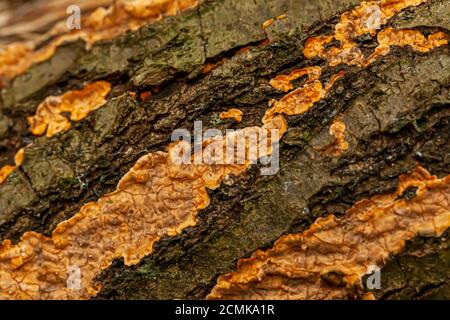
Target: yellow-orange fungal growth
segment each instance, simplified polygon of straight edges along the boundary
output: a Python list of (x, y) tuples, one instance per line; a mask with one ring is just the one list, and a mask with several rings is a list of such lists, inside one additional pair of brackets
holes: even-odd
[(38, 136), (46, 133), (46, 137), (51, 137), (58, 133), (67, 131), (71, 126), (71, 122), (61, 113), (70, 113), (70, 121), (82, 121), (89, 113), (103, 106), (106, 102), (106, 97), (109, 93), (111, 89), (111, 84), (103, 80), (86, 85), (83, 89), (70, 91), (60, 96), (51, 96), (46, 98), (37, 108), (35, 115), (27, 118), (31, 133)]
[(294, 70), (290, 74), (286, 75), (279, 75), (274, 78), (270, 81), (271, 86), (281, 91), (287, 92), (293, 89), (292, 82), (304, 76), (308, 76), (307, 82), (315, 81), (320, 79), (321, 74), (322, 70), (320, 67), (315, 66)]
[(8, 166), (2, 166), (4, 167), (0, 168), (0, 184), (2, 184), (12, 172), (14, 172), (16, 168), (16, 166), (6, 165)]
[(380, 3), (380, 8), (383, 14), (383, 18), (385, 19), (389, 19), (393, 17), (398, 13), (405, 9), (406, 9), (410, 7), (418, 6), (423, 3), (430, 1), (428, 0), (382, 0), (378, 3)]
[[(63, 299), (86, 298), (96, 294), (100, 287), (92, 282), (100, 272), (111, 264), (114, 259), (123, 258), (126, 265), (133, 265), (152, 252), (154, 243), (164, 236), (174, 236), (186, 228), (195, 225), (196, 212), (208, 206), (209, 200), (206, 188), (213, 189), (219, 187), (225, 177), (231, 174), (238, 175), (247, 170), (253, 160), (251, 151), (255, 144), (258, 148), (258, 158), (272, 154), (272, 142), (277, 142), (281, 136), (271, 134), (270, 129), (286, 126), (284, 120), (277, 117), (265, 127), (251, 127), (227, 133), (225, 137), (214, 137), (205, 142), (201, 153), (203, 162), (194, 165), (197, 153), (192, 154), (190, 163), (181, 163), (187, 142), (178, 142), (170, 145), (167, 152), (157, 152), (142, 157), (130, 171), (121, 180), (116, 191), (84, 206), (75, 216), (59, 225), (50, 238), (34, 232), (25, 233), (17, 245), (6, 239), (0, 247), (0, 299)], [(237, 155), (229, 161), (227, 151), (231, 145), (235, 154), (239, 154), (238, 145), (244, 145), (244, 154), (240, 161)], [(242, 144), (235, 143), (240, 139), (244, 139)]]
[(262, 24), (262, 28), (264, 29), (267, 28), (273, 24), (275, 20), (276, 19), (272, 18), (267, 20)]
[(267, 20), (262, 24), (262, 28), (265, 29), (272, 25), (276, 20), (282, 20), (286, 19), (287, 16), (285, 14), (278, 16), (279, 17), (269, 19)]
[[(380, 1), (363, 1), (360, 5), (353, 9), (342, 14), (339, 23), (335, 26), (335, 31), (333, 35), (322, 36), (309, 38), (306, 42), (303, 52), (305, 57), (310, 58), (320, 57), (327, 60), (330, 66), (335, 66), (342, 64), (353, 65), (363, 67), (374, 61), (368, 61), (356, 43), (357, 38), (365, 34), (370, 34), (373, 38), (378, 31), (384, 24), (396, 14), (405, 9), (410, 7), (417, 6), (430, 0), (382, 0)], [(331, 45), (328, 49), (327, 47), (333, 40), (337, 40), (340, 45)], [(437, 42), (434, 47), (438, 46)]]
[(339, 156), (349, 148), (349, 144), (345, 139), (345, 132), (346, 128), (345, 123), (338, 119), (336, 119), (331, 125), (329, 130), (329, 134), (334, 137), (334, 141), (324, 149), (324, 153), (333, 156)]
[(409, 46), (415, 51), (425, 53), (437, 48), (448, 44), (449, 37), (444, 32), (438, 32), (431, 34), (426, 38), (420, 31), (414, 30), (395, 30), (391, 28), (386, 28), (378, 33), (377, 37), (379, 45), (368, 59), (368, 64), (373, 63), (378, 57), (387, 55), (390, 51), (391, 46), (397, 46), (402, 47)]
[[(208, 299), (325, 299), (358, 298), (357, 291), (361, 286), (361, 280), (368, 270), (369, 266), (383, 266), (390, 256), (400, 252), (405, 247), (405, 242), (417, 236), (425, 236), (440, 237), (450, 226), (450, 176), (440, 179), (430, 175), (425, 169), (418, 168), (410, 174), (400, 178), (397, 191), (392, 194), (378, 196), (356, 203), (341, 219), (331, 215), (326, 218), (319, 218), (306, 232), (284, 236), (277, 241), (272, 248), (266, 251), (258, 250), (250, 258), (239, 260), (236, 272), (221, 276), (210, 294)], [(408, 200), (400, 197), (409, 187), (417, 187), (416, 196)]]
[(24, 149), (22, 148), (16, 153), (15, 158), (15, 165), (13, 166), (5, 166), (1, 168), (0, 169), (0, 184), (2, 184), (12, 172), (13, 172), (22, 164), (24, 156)]
[[(312, 74), (309, 78), (308, 82), (303, 86), (292, 91), (276, 102), (273, 105), (265, 114), (262, 121), (265, 123), (270, 122), (274, 115), (280, 114), (293, 115), (299, 115), (306, 112), (316, 103), (323, 99), (337, 80), (344, 76), (344, 72), (340, 72), (332, 77), (327, 85), (324, 88), (320, 81), (316, 80), (320, 74), (320, 70), (316, 68), (309, 68), (304, 70), (306, 70), (306, 74)], [(298, 74), (302, 74), (302, 72), (297, 71)]]
[[(263, 119), (263, 127), (250, 127), (228, 133), (223, 137), (212, 138), (203, 144), (201, 153), (206, 161), (201, 164), (179, 164), (174, 161), (189, 144), (182, 142), (171, 144), (166, 152), (151, 153), (141, 158), (119, 183), (116, 191), (84, 206), (74, 217), (60, 224), (49, 238), (33, 232), (26, 232), (16, 246), (6, 239), (0, 248), (0, 298), (6, 299), (31, 298), (48, 299), (87, 298), (94, 295), (101, 288), (93, 282), (96, 276), (118, 258), (123, 258), (126, 265), (133, 265), (152, 252), (154, 243), (163, 237), (179, 234), (184, 228), (195, 225), (197, 212), (210, 204), (206, 189), (216, 189), (229, 174), (240, 175), (251, 165), (251, 148), (255, 146), (255, 141), (248, 138), (251, 134), (269, 137), (270, 142), (279, 140), (287, 130), (285, 115), (303, 114), (324, 97), (336, 81), (343, 76), (343, 72), (334, 75), (324, 87), (320, 81), (321, 68), (313, 67), (271, 81), (273, 85), (283, 91), (292, 89), (292, 81), (304, 75), (309, 76), (304, 85), (271, 104)], [(300, 235), (291, 235), (279, 240), (272, 250), (256, 253), (249, 261), (240, 263), (238, 273), (222, 277), (210, 297), (261, 297), (260, 287), (267, 293), (267, 298), (321, 298), (343, 297), (348, 295), (348, 288), (356, 285), (366, 270), (366, 263), (383, 263), (388, 255), (400, 251), (405, 241), (416, 235), (437, 235), (448, 227), (448, 192), (449, 178), (439, 180), (420, 169), (400, 181), (399, 189), (394, 195), (378, 197), (358, 203), (342, 220), (331, 217), (317, 221), (310, 230)], [(304, 50), (313, 49), (320, 53), (328, 53), (323, 47), (334, 39), (344, 43), (358, 33), (376, 28), (366, 25), (368, 18), (359, 19), (359, 28), (349, 13), (336, 29), (337, 35), (320, 38), (318, 42), (310, 41)], [(425, 1), (391, 1), (364, 2), (356, 16), (368, 16), (372, 19), (379, 11), (386, 18), (408, 6), (420, 4)], [(223, 158), (228, 145), (243, 136), (245, 140), (245, 160), (237, 164), (226, 164)], [(419, 186), (416, 198), (407, 201), (397, 198), (409, 186)], [(337, 122), (329, 131), (338, 140), (344, 137), (345, 127)], [(49, 125), (44, 116), (35, 118), (37, 130), (43, 134)], [(61, 119), (53, 132), (66, 128), (68, 121)], [(270, 155), (272, 151), (270, 143), (258, 156)], [(42, 109), (52, 109), (53, 103), (43, 104)], [(84, 117), (92, 110), (81, 109), (81, 113)], [(142, 11), (145, 16), (154, 14), (148, 9)], [(96, 94), (92, 101), (105, 99)], [(272, 129), (277, 129), (279, 134), (272, 136)], [(139, 14), (132, 10), (128, 9), (128, 14)], [(336, 288), (336, 281), (345, 285)], [(56, 105), (63, 103), (60, 96)], [(100, 25), (104, 21), (99, 14)], [(194, 152), (190, 160), (197, 158)], [(352, 51), (351, 46), (343, 49)], [(175, 11), (166, 9), (171, 14)], [(368, 245), (361, 245), (365, 240)]]
[[(81, 30), (67, 30), (66, 21), (56, 24), (52, 30), (47, 34), (43, 36), (41, 41), (33, 42), (14, 43), (8, 46), (0, 52), (0, 87), (4, 86), (5, 80), (12, 78), (23, 73), (32, 65), (47, 60), (54, 54), (56, 49), (64, 43), (71, 42), (81, 39), (85, 41), (88, 49), (92, 44), (100, 40), (111, 39), (129, 30), (136, 30), (146, 24), (160, 19), (164, 16), (172, 16), (183, 10), (194, 7), (198, 4), (198, 0), (118, 0), (115, 10), (113, 6), (106, 8), (101, 7), (81, 19)], [(41, 43), (49, 39), (54, 39), (41, 47)]]
[(241, 110), (233, 108), (225, 112), (221, 112), (219, 116), (220, 119), (232, 119), (237, 122), (241, 122), (242, 121), (243, 113)]
[[(187, 227), (195, 225), (196, 213), (210, 204), (206, 189), (216, 189), (229, 174), (238, 175), (246, 171), (255, 159), (255, 147), (258, 151), (257, 157), (271, 156), (274, 143), (278, 142), (287, 130), (287, 122), (282, 113), (290, 115), (306, 111), (316, 102), (323, 98), (335, 81), (341, 77), (342, 72), (333, 77), (324, 89), (318, 80), (320, 69), (310, 67), (308, 72), (300, 72), (308, 76), (309, 81), (295, 99), (284, 98), (272, 104), (269, 112), (265, 115), (262, 127), (249, 127), (228, 133), (223, 137), (210, 138), (202, 147), (203, 164), (194, 164), (197, 153), (191, 155), (191, 164), (178, 164), (172, 159), (184, 159), (179, 153), (186, 150), (187, 142), (178, 142), (170, 145), (167, 152), (157, 152), (142, 157), (120, 182), (116, 191), (84, 206), (74, 217), (60, 224), (49, 238), (34, 232), (26, 232), (16, 246), (6, 239), (0, 248), (0, 299), (63, 299), (86, 298), (95, 295), (100, 288), (93, 281), (100, 272), (111, 264), (114, 259), (123, 258), (126, 265), (133, 265), (152, 252), (154, 243), (164, 236), (174, 236)], [(99, 106), (109, 91), (109, 84), (100, 82), (77, 92), (70, 92), (60, 97), (52, 97), (42, 103), (35, 117), (29, 120), (35, 134), (43, 134), (47, 128), (47, 135), (52, 135), (67, 128), (70, 123), (58, 113), (76, 111), (75, 120), (87, 115), (93, 105)], [(245, 139), (245, 150), (243, 158), (238, 156), (239, 150), (234, 150), (236, 162), (229, 164), (227, 146), (234, 145), (241, 139)], [(301, 98), (301, 92), (307, 93), (307, 97)], [(74, 106), (83, 106), (78, 112)]]

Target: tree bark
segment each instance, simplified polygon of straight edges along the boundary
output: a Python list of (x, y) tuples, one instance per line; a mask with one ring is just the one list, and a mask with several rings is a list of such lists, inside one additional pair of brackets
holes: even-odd
[[(97, 43), (88, 51), (81, 41), (62, 45), (49, 60), (32, 66), (26, 73), (11, 79), (1, 92), (0, 107), (0, 167), (11, 162), (16, 151), (26, 145), (24, 162), (0, 187), (0, 240), (11, 239), (16, 242), (25, 231), (34, 231), (49, 235), (59, 223), (72, 217), (83, 205), (113, 191), (121, 178), (145, 154), (162, 150), (169, 144), (172, 131), (178, 128), (192, 129), (194, 120), (203, 120), (203, 128), (241, 128), (259, 125), (271, 99), (279, 100), (284, 94), (269, 85), (272, 78), (299, 68), (315, 65), (322, 66), (322, 83), (341, 70), (346, 72), (325, 97), (306, 113), (288, 118), (289, 129), (280, 145), (280, 171), (274, 176), (262, 177), (257, 166), (210, 193), (211, 204), (199, 213), (196, 226), (187, 228), (177, 236), (166, 236), (155, 245), (153, 252), (134, 267), (126, 267), (122, 260), (117, 260), (97, 278), (103, 288), (95, 299), (203, 299), (210, 293), (219, 276), (236, 270), (237, 261), (260, 248), (270, 248), (282, 235), (301, 232), (309, 228), (316, 219), (331, 214), (342, 215), (358, 201), (395, 190), (400, 175), (408, 173), (419, 165), (440, 178), (450, 175), (450, 46), (446, 45), (426, 53), (415, 52), (409, 48), (392, 48), (391, 53), (365, 69), (344, 65), (332, 68), (322, 59), (307, 60), (301, 53), (307, 38), (331, 32), (341, 13), (359, 4), (358, 0), (208, 0), (194, 8), (110, 40)], [(448, 238), (446, 234), (440, 238), (415, 238), (382, 269), (382, 289), (372, 291), (378, 299), (409, 299), (450, 298)], [(113, 88), (106, 104), (66, 132), (51, 138), (31, 136), (25, 118), (33, 115), (38, 104), (46, 97), (82, 87), (86, 83), (99, 79), (109, 81)], [(392, 28), (421, 30), (424, 34), (441, 31), (450, 36), (450, 2), (446, 0), (431, 0), (426, 3), (403, 11), (388, 23)], [(314, 152), (330, 142), (329, 128), (337, 116), (346, 123), (346, 138), (350, 148), (338, 158)], [(239, 108), (245, 114), (241, 123), (219, 119), (217, 114), (230, 108)], [(376, 39), (362, 38), (357, 40), (364, 51), (371, 52), (377, 45)], [(263, 22), (283, 14), (288, 18), (275, 21), (269, 28), (261, 28)], [(203, 73), (202, 69), (208, 63), (217, 65), (210, 73)], [(143, 100), (141, 94), (150, 91), (151, 97)]]

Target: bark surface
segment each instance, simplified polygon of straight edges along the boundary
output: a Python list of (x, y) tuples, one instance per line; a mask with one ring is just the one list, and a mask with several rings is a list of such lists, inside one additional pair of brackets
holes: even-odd
[[(12, 163), (17, 150), (27, 145), (23, 164), (0, 185), (0, 239), (17, 241), (25, 231), (34, 231), (49, 235), (59, 223), (73, 216), (85, 204), (113, 191), (121, 178), (145, 154), (162, 150), (168, 145), (173, 129), (181, 128), (192, 130), (194, 120), (202, 120), (204, 128), (217, 128), (221, 130), (259, 125), (270, 100), (285, 96), (269, 84), (272, 78), (299, 68), (316, 65), (323, 67), (321, 80), (325, 84), (336, 71), (345, 70), (345, 76), (336, 83), (327, 96), (304, 114), (288, 118), (289, 130), (281, 142), (280, 170), (275, 176), (261, 177), (258, 165), (210, 193), (211, 204), (197, 215), (197, 225), (186, 229), (177, 236), (164, 238), (155, 245), (154, 252), (135, 266), (126, 268), (122, 260), (117, 260), (97, 278), (102, 288), (96, 299), (203, 299), (210, 293), (219, 276), (236, 270), (237, 261), (258, 249), (270, 247), (282, 235), (304, 231), (318, 218), (332, 213), (339, 216), (358, 201), (395, 190), (400, 175), (409, 172), (419, 165), (441, 178), (450, 175), (450, 46), (446, 45), (426, 53), (415, 52), (409, 48), (393, 47), (390, 54), (364, 69), (342, 65), (332, 69), (321, 59), (307, 60), (302, 53), (305, 39), (332, 31), (341, 13), (360, 3), (356, 0), (207, 0), (195, 8), (109, 40), (97, 43), (88, 51), (81, 40), (61, 46), (49, 60), (33, 66), (24, 74), (11, 79), (0, 93), (0, 166)], [(440, 238), (415, 238), (382, 269), (382, 289), (370, 291), (379, 299), (413, 299), (450, 298), (448, 234)], [(112, 90), (105, 105), (80, 122), (74, 123), (69, 131), (50, 138), (31, 136), (26, 120), (46, 97), (77, 89), (94, 80), (104, 80), (111, 83)], [(450, 0), (431, 0), (423, 5), (403, 11), (387, 24), (393, 28), (418, 30), (426, 34), (441, 31), (450, 36)], [(330, 143), (329, 128), (337, 116), (344, 121), (349, 149), (340, 156), (334, 157), (316, 152)], [(219, 113), (236, 107), (243, 112), (242, 122), (219, 118)], [(364, 52), (371, 52), (377, 45), (377, 40), (362, 36), (358, 41)], [(284, 14), (287, 19), (278, 19), (267, 28), (260, 27), (266, 21)], [(205, 64), (218, 64), (210, 73), (202, 72)], [(414, 190), (410, 190), (404, 197), (414, 197)], [(143, 98), (147, 92), (153, 92), (149, 98)]]

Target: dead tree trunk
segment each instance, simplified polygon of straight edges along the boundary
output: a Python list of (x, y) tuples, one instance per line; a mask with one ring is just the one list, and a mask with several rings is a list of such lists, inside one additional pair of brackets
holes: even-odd
[[(321, 82), (325, 83), (340, 70), (345, 72), (324, 98), (303, 114), (287, 117), (288, 129), (280, 145), (280, 171), (274, 176), (262, 177), (257, 165), (215, 190), (208, 190), (210, 204), (198, 213), (196, 225), (185, 229), (176, 236), (165, 236), (155, 244), (153, 251), (134, 266), (125, 266), (122, 259), (117, 259), (96, 278), (103, 288), (93, 299), (204, 299), (216, 284), (218, 276), (235, 271), (238, 259), (248, 257), (257, 249), (270, 247), (283, 235), (304, 232), (318, 218), (333, 214), (340, 217), (358, 201), (395, 191), (400, 175), (410, 172), (419, 165), (441, 179), (450, 174), (450, 90), (450, 48), (448, 44), (421, 54), (410, 47), (393, 46), (390, 53), (365, 68), (343, 64), (333, 67), (323, 58), (306, 59), (302, 53), (307, 38), (332, 33), (342, 13), (359, 4), (358, 0), (209, 0), (180, 14), (95, 44), (88, 51), (82, 41), (67, 43), (59, 47), (50, 59), (34, 65), (25, 73), (8, 80), (1, 92), (0, 109), (0, 167), (12, 162), (15, 152), (25, 146), (24, 163), (0, 185), (0, 239), (17, 242), (26, 231), (34, 231), (49, 236), (58, 224), (75, 215), (85, 203), (94, 201), (115, 190), (118, 182), (144, 154), (165, 150), (174, 129), (181, 128), (192, 130), (194, 120), (202, 120), (204, 128), (226, 129), (259, 126), (271, 100), (279, 100), (286, 94), (270, 86), (270, 79), (299, 68), (318, 66), (322, 68)], [(415, 237), (402, 253), (394, 254), (381, 270), (382, 288), (372, 291), (377, 298), (402, 299), (450, 298), (447, 237), (445, 233), (439, 238)], [(46, 97), (59, 95), (98, 80), (109, 81), (112, 89), (105, 104), (82, 121), (73, 123), (68, 131), (49, 138), (31, 136), (26, 120)], [(450, 36), (450, 2), (446, 0), (431, 0), (402, 11), (388, 22), (389, 28), (418, 30), (427, 36), (438, 31)], [(345, 138), (349, 145), (349, 149), (335, 157), (318, 151), (331, 143), (330, 127), (337, 117), (346, 124)], [(376, 37), (364, 34), (355, 41), (367, 57), (378, 45)], [(219, 112), (238, 107), (244, 114), (242, 122), (218, 119)], [(261, 27), (266, 20), (284, 15), (265, 28)], [(414, 199), (413, 188), (401, 196)]]

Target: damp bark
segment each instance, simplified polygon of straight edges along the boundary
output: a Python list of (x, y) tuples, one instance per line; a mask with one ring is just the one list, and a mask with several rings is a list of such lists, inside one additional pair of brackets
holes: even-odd
[[(305, 231), (318, 218), (330, 214), (341, 215), (357, 201), (395, 190), (398, 176), (409, 172), (419, 165), (441, 178), (450, 174), (449, 118), (450, 114), (450, 49), (448, 45), (426, 53), (415, 52), (409, 48), (392, 47), (388, 55), (364, 69), (349, 66), (329, 67), (325, 60), (303, 58), (302, 49), (308, 37), (331, 33), (341, 13), (358, 4), (357, 0), (327, 1), (251, 1), (215, 0), (206, 2), (181, 14), (94, 45), (88, 52), (82, 43), (70, 43), (59, 48), (49, 60), (33, 66), (26, 73), (11, 80), (0, 94), (0, 166), (13, 164), (15, 152), (33, 142), (25, 151), (23, 163), (0, 186), (0, 239), (18, 240), (25, 231), (35, 231), (49, 235), (59, 223), (73, 216), (82, 205), (114, 190), (118, 182), (143, 154), (165, 149), (175, 128), (193, 128), (193, 120), (202, 120), (204, 128), (242, 128), (260, 124), (269, 101), (283, 97), (284, 93), (272, 87), (269, 80), (298, 69), (318, 65), (322, 67), (321, 82), (325, 83), (338, 71), (345, 70), (345, 76), (336, 83), (325, 98), (304, 114), (288, 118), (289, 129), (282, 141), (280, 173), (272, 177), (261, 177), (257, 166), (214, 191), (209, 191), (211, 204), (199, 213), (196, 226), (188, 228), (175, 237), (166, 237), (155, 244), (153, 253), (135, 266), (127, 267), (118, 259), (97, 278), (103, 287), (96, 299), (122, 299), (205, 298), (216, 283), (218, 276), (235, 271), (237, 261), (258, 249), (269, 248), (281, 235)], [(432, 276), (420, 270), (448, 270), (447, 237), (440, 239), (415, 239), (382, 270), (382, 291), (372, 291), (378, 299), (449, 297), (448, 274), (444, 271)], [(34, 137), (29, 133), (26, 118), (35, 115), (37, 106), (48, 96), (58, 96), (99, 80), (111, 82), (111, 91), (105, 104), (82, 121), (72, 124), (70, 130), (52, 137)], [(439, 31), (449, 35), (450, 2), (442, 0), (432, 0), (399, 14), (389, 22), (389, 27), (414, 29), (428, 35)], [(329, 130), (337, 118), (345, 124), (346, 151), (337, 156), (321, 152), (335, 141)], [(243, 113), (242, 122), (220, 118), (220, 112), (238, 108)], [(363, 52), (371, 53), (379, 43), (363, 36), (357, 41)], [(217, 64), (213, 69), (202, 73), (206, 64)], [(275, 20), (265, 28), (261, 26), (269, 19)], [(404, 197), (415, 196), (412, 190)], [(300, 77), (295, 87), (305, 79)], [(285, 15), (284, 19), (273, 19)]]

